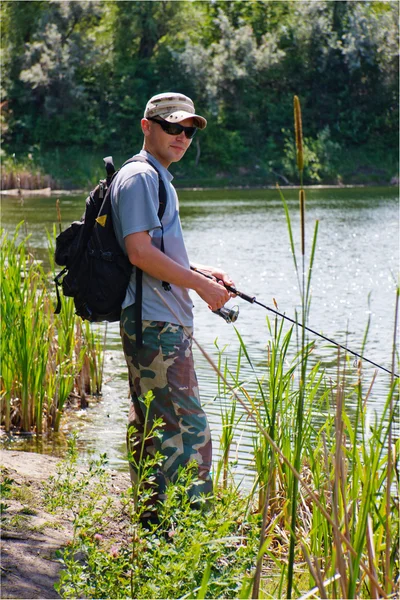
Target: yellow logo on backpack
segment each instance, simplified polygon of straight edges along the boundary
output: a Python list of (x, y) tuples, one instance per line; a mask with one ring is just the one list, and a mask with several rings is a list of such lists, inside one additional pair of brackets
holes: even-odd
[(105, 227), (106, 220), (107, 218), (107, 214), (101, 216), (96, 218), (96, 222), (100, 224), (103, 227)]

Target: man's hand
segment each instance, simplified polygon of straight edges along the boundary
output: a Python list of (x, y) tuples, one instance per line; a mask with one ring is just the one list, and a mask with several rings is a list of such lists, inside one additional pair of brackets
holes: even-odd
[[(235, 285), (233, 281), (229, 276), (229, 275), (222, 270), (214, 268), (215, 267), (210, 267), (210, 274), (215, 277), (217, 281), (222, 281), (223, 283), (224, 284), (229, 286), (235, 288)], [(233, 292), (229, 292), (230, 297), (235, 297), (235, 294)]]
[(219, 278), (219, 282), (215, 280), (210, 279), (200, 276), (197, 283), (196, 287), (194, 288), (198, 295), (208, 304), (209, 308), (213, 311), (217, 310), (223, 307), (231, 296), (222, 283), (222, 278)]
[[(226, 272), (218, 268), (210, 266), (198, 265), (192, 264), (193, 269), (206, 274), (208, 276), (214, 277), (217, 282), (222, 282), (222, 283), (231, 287), (236, 288), (236, 287), (233, 281)], [(236, 297), (236, 294), (233, 292), (228, 292), (230, 297)]]

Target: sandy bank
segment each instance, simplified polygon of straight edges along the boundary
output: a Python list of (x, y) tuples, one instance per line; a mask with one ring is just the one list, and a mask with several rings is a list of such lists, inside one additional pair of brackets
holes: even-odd
[[(1, 598), (6, 599), (60, 598), (54, 589), (54, 584), (58, 579), (61, 565), (57, 558), (57, 551), (65, 546), (72, 537), (72, 517), (64, 514), (55, 515), (46, 511), (42, 497), (43, 482), (56, 472), (56, 465), (60, 462), (57, 458), (25, 452), (0, 450), (1, 477), (3, 482), (6, 477), (12, 480), (10, 498), (2, 497), (2, 503), (8, 505), (2, 516), (1, 537), (2, 541), (1, 562)], [(129, 476), (125, 473), (110, 472), (111, 478), (108, 493), (118, 499), (121, 492), (129, 486)], [(111, 534), (121, 535), (121, 528)]]

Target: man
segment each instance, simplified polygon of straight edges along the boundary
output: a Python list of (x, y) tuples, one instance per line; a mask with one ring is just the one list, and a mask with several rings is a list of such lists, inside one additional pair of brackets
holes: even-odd
[[(120, 170), (113, 185), (112, 202), (114, 226), (118, 240), (134, 267), (121, 314), (121, 335), (128, 368), (132, 401), (129, 416), (129, 425), (135, 427), (133, 436), (128, 434), (128, 448), (137, 458), (141, 444), (146, 408), (142, 399), (150, 389), (155, 396), (148, 409), (149, 423), (160, 416), (164, 422), (160, 437), (145, 441), (144, 456), (160, 451), (165, 458), (162, 468), (156, 475), (153, 505), (162, 498), (166, 483), (176, 479), (179, 468), (193, 461), (197, 464), (199, 484), (191, 488), (191, 496), (195, 497), (212, 492), (210, 472), (212, 459), (211, 436), (206, 416), (200, 405), (197, 381), (193, 363), (190, 333), (193, 326), (192, 302), (188, 290), (192, 288), (213, 311), (221, 308), (230, 297), (222, 282), (233, 285), (226, 273), (211, 267), (201, 267), (216, 279), (209, 279), (191, 270), (182, 235), (177, 196), (168, 169), (171, 163), (180, 161), (190, 145), (197, 129), (205, 129), (207, 120), (196, 114), (192, 100), (180, 93), (164, 93), (152, 97), (147, 104), (141, 126), (145, 143), (140, 153), (148, 162), (131, 162)], [(143, 270), (142, 299), (142, 328), (143, 344), (140, 348), (137, 339), (135, 305), (136, 295), (136, 268)], [(159, 174), (165, 186), (167, 199), (165, 212), (160, 222), (158, 217), (159, 201)], [(133, 482), (137, 481), (136, 467), (131, 462), (131, 475)], [(156, 521), (154, 512), (144, 515), (151, 522)], [(162, 282), (169, 282), (171, 290), (165, 290)]]

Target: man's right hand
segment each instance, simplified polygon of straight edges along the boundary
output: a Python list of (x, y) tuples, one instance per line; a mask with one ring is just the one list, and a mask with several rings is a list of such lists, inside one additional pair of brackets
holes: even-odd
[(220, 282), (200, 276), (201, 278), (194, 289), (201, 298), (208, 304), (209, 308), (213, 311), (217, 310), (223, 307), (230, 298), (230, 295), (224, 286), (222, 282)]

